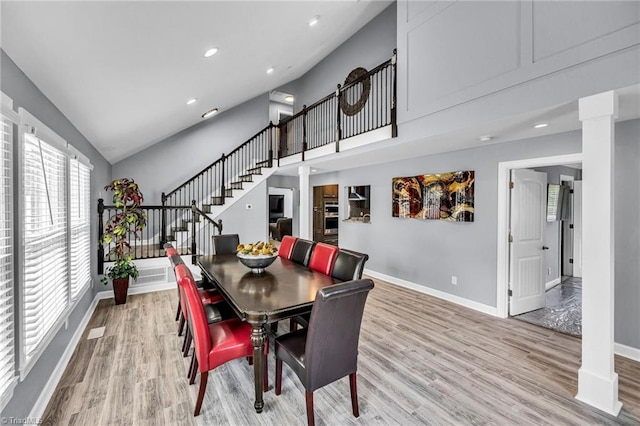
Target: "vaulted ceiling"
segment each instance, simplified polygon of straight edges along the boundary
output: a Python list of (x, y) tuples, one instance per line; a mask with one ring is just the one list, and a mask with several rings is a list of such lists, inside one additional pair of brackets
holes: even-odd
[[(267, 1), (123, 2), (101, 1), (1, 1), (1, 47), (34, 83), (103, 155), (109, 162), (114, 163), (202, 120), (201, 115), (209, 109), (218, 108), (221, 112), (301, 76), (389, 5), (392, 1), (303, 1), (287, 2)], [(214, 47), (219, 49), (215, 55), (205, 58), (204, 52)], [(313, 17), (319, 17), (317, 25), (308, 26)], [(187, 100), (197, 98), (195, 103), (187, 106)]]

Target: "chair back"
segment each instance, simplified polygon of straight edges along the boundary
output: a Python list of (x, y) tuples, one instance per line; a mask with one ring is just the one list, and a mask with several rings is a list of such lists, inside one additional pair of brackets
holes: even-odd
[(298, 238), (291, 236), (284, 236), (281, 242), (279, 247), (278, 256), (282, 257), (286, 259), (290, 259), (294, 245)]
[(321, 387), (345, 376), (356, 372), (357, 367), (358, 344), (363, 312), (368, 292), (374, 287), (374, 283), (369, 279), (364, 279), (336, 284), (318, 290), (312, 310), (307, 336), (305, 351), (305, 387), (308, 392), (312, 392)]
[(239, 244), (239, 234), (226, 234), (222, 235), (213, 235), (213, 254), (235, 254), (237, 251), (237, 247)]
[(295, 241), (290, 259), (292, 261), (305, 266), (308, 266), (312, 250), (313, 250), (315, 243), (311, 241), (299, 238)]
[(348, 281), (361, 279), (365, 263), (368, 259), (368, 255), (348, 250), (340, 249), (337, 254), (331, 274), (333, 277), (342, 281)]
[(186, 265), (178, 265), (175, 269), (180, 288), (182, 289), (188, 312), (188, 319), (194, 342), (194, 353), (198, 361), (200, 371), (208, 371), (210, 367), (208, 363), (209, 359), (208, 355), (211, 349), (211, 339), (206, 314), (201, 300), (192, 274)]
[(184, 317), (187, 318), (187, 312), (186, 303), (180, 288), (179, 281), (175, 269), (179, 265), (185, 265), (182, 259), (178, 254), (169, 256), (170, 264), (171, 262), (174, 272), (175, 277), (176, 275), (176, 282), (178, 291), (178, 295), (181, 307), (181, 310)]
[(176, 255), (178, 255), (178, 253), (171, 243), (165, 243), (164, 245), (165, 253), (167, 256), (168, 257)]
[(322, 273), (329, 276), (333, 267), (336, 256), (338, 252), (338, 247), (323, 243), (316, 243), (313, 249), (309, 263), (309, 268)]

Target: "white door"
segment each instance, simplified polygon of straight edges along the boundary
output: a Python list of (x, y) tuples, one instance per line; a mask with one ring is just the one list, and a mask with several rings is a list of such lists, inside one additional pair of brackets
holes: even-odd
[(575, 181), (573, 188), (573, 195), (574, 215), (573, 219), (574, 223), (573, 236), (573, 277), (582, 277), (582, 181)]
[(510, 201), (511, 212), (510, 233), (510, 258), (509, 287), (511, 291), (509, 307), (511, 315), (516, 315), (533, 310), (545, 307), (545, 279), (544, 272), (545, 256), (544, 237), (546, 212), (547, 174), (530, 170), (511, 170), (511, 179), (512, 185)]

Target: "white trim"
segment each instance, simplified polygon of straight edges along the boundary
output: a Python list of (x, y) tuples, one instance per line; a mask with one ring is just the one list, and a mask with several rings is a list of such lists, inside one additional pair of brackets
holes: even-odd
[(328, 155), (335, 154), (336, 152), (336, 143), (334, 142), (325, 145), (308, 150), (305, 153), (305, 161), (310, 160)]
[(41, 418), (50, 400), (54, 393), (59, 382), (62, 377), (67, 366), (94, 312), (99, 300), (98, 294), (96, 295), (90, 305), (69, 342), (65, 350), (42, 390), (28, 417), (33, 418)]
[(547, 291), (561, 283), (561, 278), (558, 277), (550, 281), (545, 284), (545, 291)]
[(388, 125), (375, 130), (374, 130), (344, 139), (341, 140), (339, 147), (341, 152), (378, 142), (392, 138), (392, 125)]
[(295, 154), (281, 158), (277, 161), (279, 161), (279, 165), (280, 167), (288, 165), (295, 164), (302, 162), (302, 153), (297, 153), (299, 154)]
[[(128, 290), (128, 295), (141, 294), (174, 289), (176, 288), (175, 282), (168, 282), (166, 283), (153, 284), (142, 286), (136, 287), (130, 286)], [(105, 290), (95, 293), (101, 299), (108, 299), (114, 297), (112, 290)]]
[(640, 349), (628, 346), (618, 343), (614, 343), (614, 352), (618, 355), (635, 361), (640, 362)]
[(20, 124), (20, 117), (13, 109), (13, 100), (7, 95), (0, 91), (0, 111), (3, 116), (15, 124)]
[(582, 163), (582, 153), (571, 154), (527, 159), (503, 162), (498, 162), (498, 213), (497, 248), (497, 298), (496, 315), (505, 319), (508, 315), (508, 278), (509, 256), (508, 236), (509, 228), (509, 192), (508, 188), (510, 172), (513, 169), (540, 167), (566, 164), (567, 163)]
[(35, 135), (38, 138), (58, 149), (67, 155), (67, 141), (60, 136), (54, 131), (23, 108), (19, 108), (18, 113), (20, 117), (21, 129), (21, 133), (26, 133)]
[(406, 288), (444, 300), (486, 314), (493, 316), (497, 316), (496, 308), (491, 306), (487, 305), (467, 299), (422, 285), (384, 274), (365, 268), (363, 273), (369, 276), (386, 282)]

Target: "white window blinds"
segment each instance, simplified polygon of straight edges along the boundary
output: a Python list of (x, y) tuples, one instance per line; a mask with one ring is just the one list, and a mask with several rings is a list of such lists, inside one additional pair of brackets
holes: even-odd
[(75, 300), (84, 290), (88, 288), (91, 281), (90, 262), (90, 168), (76, 159), (70, 159), (70, 230), (71, 234), (70, 253), (70, 270), (71, 278), (70, 287), (71, 299)]
[(13, 165), (12, 161), (13, 123), (7, 119), (4, 115), (0, 115), (0, 246), (0, 410), (10, 397), (15, 383), (14, 334), (14, 304), (13, 289), (14, 283), (13, 260), (13, 246), (12, 183)]
[(42, 346), (48, 344), (47, 338), (69, 305), (69, 277), (67, 237), (67, 158), (65, 154), (32, 134), (25, 133), (23, 140), (23, 165), (22, 169), (23, 193), (23, 243), (24, 251), (22, 332), (23, 342), (22, 355), (26, 364), (35, 356)]

